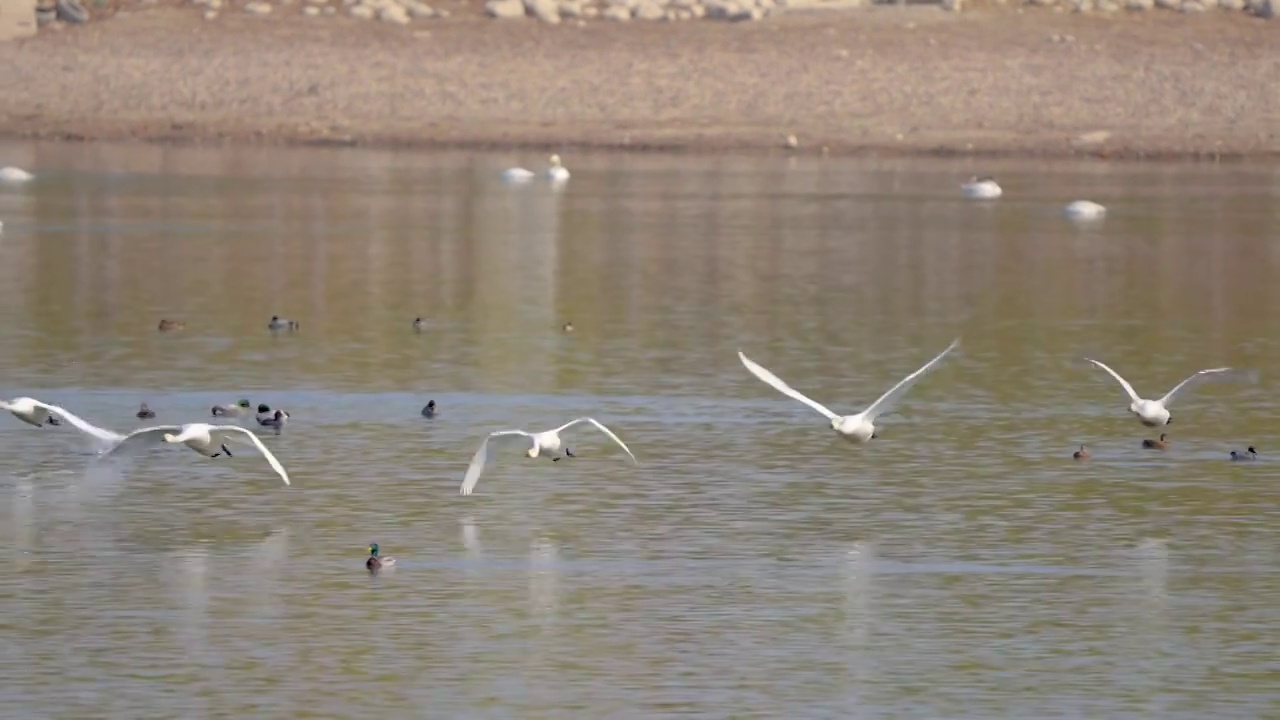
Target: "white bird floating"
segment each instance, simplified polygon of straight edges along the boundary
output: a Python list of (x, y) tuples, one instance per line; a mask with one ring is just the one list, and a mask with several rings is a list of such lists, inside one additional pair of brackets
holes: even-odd
[(1172, 418), (1167, 406), (1179, 391), (1195, 381), (1203, 380), (1211, 375), (1227, 372), (1232, 369), (1225, 367), (1200, 370), (1183, 380), (1159, 400), (1150, 400), (1139, 397), (1129, 382), (1112, 369), (1100, 361), (1084, 358), (1089, 362), (1104, 370), (1119, 382), (1131, 399), (1130, 410), (1144, 426), (1154, 427), (1171, 424)]
[(180, 443), (207, 457), (217, 457), (221, 454), (233, 457), (227, 446), (228, 441), (256, 446), (287, 486), (291, 484), (286, 470), (255, 434), (239, 426), (196, 423), (181, 425), (169, 425), (141, 428), (124, 435), (95, 426), (63, 408), (26, 397), (20, 397), (8, 402), (0, 401), (0, 410), (8, 410), (20, 420), (39, 427), (45, 424), (58, 425), (56, 418), (60, 418), (102, 444), (101, 455), (111, 454), (127, 443), (162, 439), (167, 443)]
[(570, 176), (569, 172), (563, 165), (559, 154), (554, 154), (549, 157), (550, 166), (545, 172), (545, 176), (550, 180), (558, 182), (568, 180)]
[[(563, 165), (559, 154), (552, 154), (549, 159), (550, 166), (543, 173), (544, 178), (554, 182), (562, 182), (569, 179), (570, 175), (569, 171)], [(534, 172), (522, 167), (513, 167), (503, 171), (501, 176), (504, 181), (515, 183), (524, 183), (532, 180), (537, 176)]]
[(0, 182), (13, 183), (24, 183), (34, 179), (34, 175), (20, 168), (12, 166), (7, 166), (0, 169)]
[(576, 457), (569, 448), (562, 443), (559, 433), (573, 426), (584, 422), (593, 425), (615, 442), (636, 462), (635, 457), (624, 442), (604, 425), (589, 417), (582, 417), (573, 420), (555, 429), (536, 433), (531, 433), (521, 430), (503, 430), (490, 433), (485, 439), (471, 461), (459, 491), (463, 495), (471, 495), (488, 461), (488, 448), (490, 440), (497, 438), (512, 437), (523, 437), (532, 446), (525, 453), (528, 458), (548, 457), (557, 462), (564, 457)]
[(1106, 213), (1106, 209), (1103, 205), (1087, 200), (1078, 200), (1068, 204), (1064, 210), (1064, 214), (1069, 218), (1076, 220), (1092, 220), (1104, 217)]
[(959, 344), (959, 339), (955, 339), (944, 351), (882, 395), (871, 405), (857, 415), (839, 416), (824, 406), (796, 391), (768, 370), (748, 358), (739, 350), (739, 357), (745, 367), (757, 377), (785, 395), (808, 405), (831, 420), (831, 428), (850, 441), (863, 442), (878, 438), (874, 422), (877, 417), (890, 411), (912, 385), (928, 372)]
[(999, 184), (991, 177), (985, 177), (971, 176), (969, 180), (960, 186), (965, 197), (972, 199), (995, 199), (1001, 197), (1003, 192)]
[(506, 169), (502, 173), (502, 180), (509, 182), (526, 182), (535, 178), (535, 173), (522, 167), (515, 167)]

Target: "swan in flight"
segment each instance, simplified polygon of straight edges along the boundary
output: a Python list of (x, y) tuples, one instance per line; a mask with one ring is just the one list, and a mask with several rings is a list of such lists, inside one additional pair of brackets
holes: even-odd
[(12, 166), (7, 166), (0, 169), (0, 182), (13, 183), (25, 183), (35, 178), (33, 174), (20, 168)]
[(996, 181), (991, 177), (984, 177), (972, 176), (969, 180), (961, 185), (962, 192), (965, 197), (972, 199), (995, 199), (1002, 196), (1002, 189)]
[(635, 457), (624, 442), (604, 425), (589, 417), (581, 417), (573, 420), (555, 429), (536, 433), (531, 433), (521, 430), (507, 430), (495, 431), (487, 436), (474, 456), (466, 472), (459, 492), (463, 495), (471, 495), (488, 461), (488, 447), (491, 439), (509, 437), (524, 437), (531, 446), (525, 453), (528, 458), (548, 457), (557, 462), (564, 457), (576, 457), (569, 448), (562, 443), (560, 433), (573, 426), (582, 423), (589, 423), (597, 428), (620, 446), (635, 463)]
[(1069, 203), (1064, 210), (1064, 214), (1069, 218), (1075, 220), (1092, 220), (1099, 219), (1105, 216), (1106, 212), (1106, 207), (1098, 203), (1086, 200), (1080, 200)]
[(40, 427), (47, 425), (54, 426), (62, 425), (60, 420), (49, 412), (50, 406), (28, 397), (21, 397), (8, 401), (0, 401), (0, 410), (7, 410), (20, 420), (33, 426)]
[(739, 351), (740, 360), (751, 373), (783, 394), (804, 403), (830, 419), (832, 428), (848, 440), (859, 442), (865, 442), (878, 437), (874, 423), (877, 417), (890, 411), (915, 382), (934, 367), (960, 343), (957, 338), (944, 351), (882, 395), (871, 405), (857, 415), (839, 416), (824, 406), (796, 391), (768, 370), (751, 360)]
[(1230, 371), (1227, 367), (1200, 370), (1183, 380), (1159, 400), (1150, 400), (1139, 397), (1129, 382), (1112, 369), (1100, 361), (1084, 358), (1089, 362), (1104, 370), (1119, 382), (1132, 401), (1128, 410), (1134, 414), (1143, 425), (1153, 427), (1171, 424), (1172, 418), (1167, 406), (1180, 390), (1192, 383), (1204, 379), (1210, 375), (1218, 374)]
[(221, 454), (233, 457), (226, 443), (237, 442), (253, 445), (259, 450), (286, 485), (291, 485), (287, 472), (276, 458), (254, 433), (238, 426), (197, 423), (182, 425), (167, 425), (141, 428), (124, 435), (98, 427), (59, 406), (47, 404), (31, 398), (20, 398), (10, 403), (0, 402), (0, 409), (8, 409), (27, 423), (41, 425), (35, 421), (42, 417), (57, 416), (104, 446), (100, 453), (107, 456), (127, 443), (162, 439), (167, 443), (180, 443), (207, 457), (217, 457)]

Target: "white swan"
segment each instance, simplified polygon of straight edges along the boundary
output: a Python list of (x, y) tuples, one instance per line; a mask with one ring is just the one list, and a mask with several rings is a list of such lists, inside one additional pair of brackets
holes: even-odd
[(237, 426), (196, 423), (181, 425), (168, 425), (142, 428), (124, 435), (95, 426), (63, 408), (24, 397), (7, 403), (0, 401), (0, 409), (7, 409), (25, 422), (39, 426), (53, 414), (104, 445), (99, 454), (108, 455), (128, 442), (162, 439), (168, 443), (181, 443), (207, 457), (217, 457), (223, 453), (232, 458), (226, 442), (238, 442), (254, 445), (264, 456), (286, 485), (291, 484), (286, 470), (253, 432)]
[(558, 154), (554, 154), (549, 157), (550, 167), (544, 172), (547, 179), (558, 182), (568, 180), (570, 176), (569, 172), (562, 164), (561, 158)]
[(1100, 361), (1084, 358), (1089, 362), (1106, 371), (1121, 384), (1131, 400), (1129, 411), (1134, 414), (1143, 425), (1153, 427), (1170, 424), (1172, 420), (1171, 415), (1166, 406), (1172, 401), (1177, 393), (1189, 384), (1211, 375), (1231, 371), (1226, 367), (1201, 370), (1184, 379), (1164, 396), (1158, 400), (1143, 399), (1137, 395), (1130, 383), (1112, 369)]
[(573, 420), (555, 429), (536, 433), (531, 433), (521, 430), (509, 430), (495, 431), (487, 436), (474, 456), (466, 472), (459, 492), (463, 495), (471, 495), (487, 462), (489, 441), (495, 438), (512, 437), (524, 437), (533, 446), (525, 453), (527, 457), (536, 458), (542, 455), (557, 461), (564, 457), (576, 457), (569, 448), (563, 445), (559, 433), (571, 427), (583, 422), (592, 424), (620, 446), (631, 458), (635, 462), (635, 457), (624, 442), (604, 425), (589, 417), (582, 417)]
[(526, 182), (535, 178), (535, 173), (522, 167), (513, 167), (503, 171), (501, 176), (504, 181), (511, 182)]
[(961, 188), (965, 197), (973, 199), (994, 199), (1002, 196), (1002, 189), (996, 181), (990, 177), (985, 177), (971, 176), (969, 180), (962, 184)]
[(1078, 200), (1068, 204), (1064, 210), (1064, 214), (1069, 218), (1079, 220), (1091, 220), (1101, 218), (1106, 215), (1106, 209), (1103, 205), (1087, 200)]
[(0, 182), (15, 183), (24, 183), (34, 179), (34, 175), (20, 168), (11, 166), (0, 168)]
[(896, 403), (917, 380), (929, 371), (959, 344), (959, 339), (955, 339), (944, 351), (882, 395), (875, 402), (860, 413), (848, 416), (839, 416), (824, 406), (796, 391), (768, 370), (748, 358), (739, 350), (739, 356), (744, 366), (757, 377), (785, 395), (808, 405), (830, 419), (832, 428), (848, 440), (862, 442), (878, 438), (874, 422), (877, 417), (891, 410)]

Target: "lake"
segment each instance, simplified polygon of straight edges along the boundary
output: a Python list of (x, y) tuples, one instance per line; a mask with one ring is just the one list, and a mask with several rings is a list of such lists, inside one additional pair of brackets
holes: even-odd
[[(120, 432), (151, 423), (210, 422), (210, 406), (244, 398), (290, 411), (285, 431), (262, 435), (294, 479), (287, 488), (251, 448), (211, 460), (179, 447), (150, 447), (102, 459), (73, 427), (34, 427), (0, 415), (0, 626), (0, 717), (235, 718), (1260, 718), (1280, 715), (1280, 549), (1276, 379), (1280, 374), (1280, 166), (607, 155), (561, 152), (573, 176), (565, 185), (501, 183), (504, 166), (546, 167), (543, 155), (3, 144), (0, 160), (38, 173), (32, 184), (0, 187), (0, 363), (3, 397), (35, 396)], [(855, 413), (959, 337), (962, 344), (877, 424), (879, 438), (862, 446), (837, 438), (824, 417), (752, 377), (736, 358), (739, 350), (837, 412)], [(584, 414), (601, 420), (628, 442), (639, 464), (588, 428), (567, 433), (575, 459), (528, 460), (517, 443), (499, 447), (472, 497), (457, 494), (468, 460), (492, 429), (549, 429)], [(1225, 365), (1249, 371), (1179, 395), (1166, 452), (1140, 448), (1159, 433), (1128, 414), (1125, 391), (1083, 357), (1102, 359), (1154, 399), (1198, 369)], [(972, 173), (997, 175), (1006, 194), (994, 203), (964, 200), (958, 184)], [(1070, 222), (1061, 208), (1084, 197), (1110, 208), (1101, 223)], [(362, 567), (371, 541), (399, 563), (374, 577)], [(1256, 444), (1258, 463), (1228, 463), (1227, 452)], [(298, 333), (268, 333), (274, 314), (299, 321)], [(184, 331), (157, 333), (160, 318), (181, 319)], [(143, 401), (159, 414), (153, 422), (133, 417)], [(1095, 457), (1080, 464), (1070, 456), (1083, 443)], [(433, 398), (439, 417), (418, 413)]]

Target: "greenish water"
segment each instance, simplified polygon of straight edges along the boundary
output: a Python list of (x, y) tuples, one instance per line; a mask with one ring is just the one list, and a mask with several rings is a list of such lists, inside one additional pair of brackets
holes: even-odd
[[(1280, 717), (1280, 591), (1275, 380), (1280, 370), (1280, 169), (1272, 167), (740, 159), (562, 154), (574, 177), (563, 187), (502, 185), (497, 173), (512, 163), (541, 169), (541, 156), (0, 145), (0, 161), (37, 171), (34, 184), (0, 188), (0, 396), (37, 396), (118, 431), (142, 425), (132, 415), (145, 400), (164, 422), (208, 421), (210, 406), (246, 397), (293, 413), (284, 433), (264, 436), (295, 480), (285, 488), (252, 450), (212, 460), (172, 447), (100, 461), (72, 428), (36, 428), (0, 415), (0, 680), (0, 717), (176, 717), (1253, 718)], [(879, 440), (856, 446), (835, 438), (824, 418), (751, 377), (735, 357), (739, 349), (837, 412), (855, 412), (956, 338), (963, 345), (879, 423)], [(470, 498), (456, 495), (467, 461), (489, 430), (551, 427), (586, 413), (611, 426), (633, 448), (639, 464), (587, 431), (572, 437), (577, 458), (555, 464), (501, 452)], [(1256, 381), (1205, 384), (1178, 398), (1169, 452), (1142, 451), (1141, 439), (1157, 435), (1127, 414), (1123, 390), (1081, 357), (1099, 357), (1156, 398), (1196, 369), (1225, 365), (1257, 371)], [(1006, 196), (993, 204), (962, 200), (957, 184), (971, 173), (997, 174)], [(1102, 224), (1073, 225), (1059, 211), (1081, 197), (1110, 207)], [(376, 540), (399, 566), (374, 578), (363, 571), (364, 547)], [(273, 337), (264, 327), (273, 313), (301, 321), (301, 332)], [(1254, 443), (1264, 459), (1252, 465), (1227, 463), (1226, 452)], [(156, 333), (160, 317), (184, 320), (184, 332)], [(418, 410), (434, 397), (442, 415), (427, 421)], [(1081, 442), (1095, 453), (1088, 464), (1070, 460)]]

